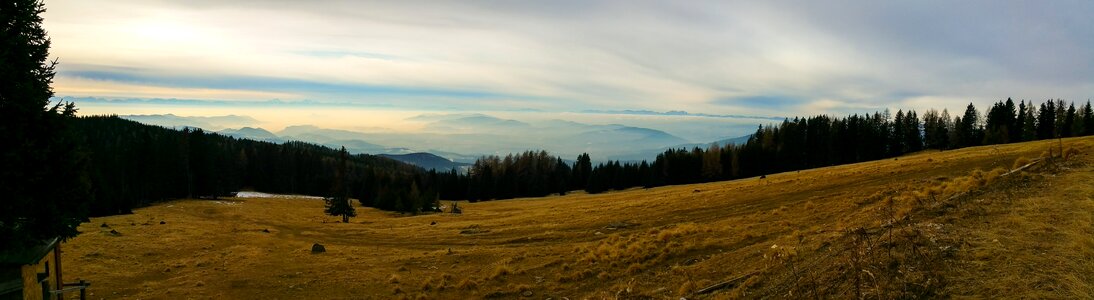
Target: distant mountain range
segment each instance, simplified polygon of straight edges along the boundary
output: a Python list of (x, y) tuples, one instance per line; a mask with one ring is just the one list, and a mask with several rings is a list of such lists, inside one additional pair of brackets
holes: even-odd
[(225, 129), (217, 132), (221, 134), (238, 138), (245, 138), (263, 141), (277, 141), (279, 140), (278, 136), (264, 129), (251, 127), (244, 127), (237, 129)]
[(232, 127), (247, 126), (251, 126), (260, 122), (253, 118), (246, 116), (233, 115), (200, 117), (192, 116), (178, 116), (171, 114), (154, 114), (150, 115), (126, 115), (120, 117), (142, 123), (173, 128), (181, 128), (188, 127), (201, 128), (205, 130), (219, 130)]
[[(590, 124), (558, 119), (530, 122), (499, 118), (484, 114), (472, 113), (468, 114), (428, 114), (407, 118), (408, 122), (422, 123), (422, 130), (415, 132), (362, 132), (305, 125), (290, 126), (276, 132), (258, 127), (259, 121), (246, 116), (186, 117), (171, 115), (133, 115), (121, 117), (144, 123), (177, 128), (184, 127), (197, 127), (218, 132), (223, 135), (277, 143), (294, 140), (318, 144), (334, 148), (346, 147), (349, 152), (383, 155), (428, 169), (444, 170), (466, 168), (467, 164), (484, 155), (504, 155), (532, 150), (546, 150), (563, 158), (574, 157), (582, 153), (590, 153), (595, 161), (616, 160), (632, 161), (651, 160), (666, 149), (677, 148), (705, 147), (711, 143), (695, 143), (661, 130), (617, 124)], [(744, 142), (748, 136), (716, 141), (721, 144)], [(242, 124), (242, 126), (223, 127), (228, 124)]]
[(663, 153), (667, 150), (672, 149), (691, 149), (696, 147), (705, 148), (709, 147), (711, 144), (716, 143), (723, 147), (727, 145), (737, 145), (746, 143), (752, 135), (748, 135), (732, 138), (723, 139), (709, 143), (690, 143), (680, 144), (668, 147), (641, 150), (626, 154), (618, 155), (611, 158), (615, 160), (630, 161), (652, 160), (651, 158)]

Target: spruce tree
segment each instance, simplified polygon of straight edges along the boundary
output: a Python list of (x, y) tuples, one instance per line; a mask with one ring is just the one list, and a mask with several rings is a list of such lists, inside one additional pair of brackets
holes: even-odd
[(571, 189), (585, 189), (590, 179), (592, 167), (590, 156), (586, 153), (583, 154), (579, 155), (572, 170), (573, 174), (572, 178), (573, 182)]
[(1023, 141), (1032, 141), (1037, 139), (1037, 126), (1036, 109), (1035, 105), (1031, 101), (1027, 107), (1027, 108), (1022, 116), (1019, 117), (1023, 119), (1022, 128), (1022, 132), (1021, 137)]
[(333, 182), (330, 196), (326, 198), (326, 213), (333, 216), (341, 216), (343, 223), (348, 223), (350, 217), (356, 216), (355, 209), (349, 199), (349, 190), (345, 183), (347, 168), (347, 158), (348, 154), (344, 146), (340, 152), (336, 173)]
[(1037, 119), (1037, 139), (1050, 139), (1056, 137), (1056, 110), (1054, 101), (1050, 100), (1041, 105)]
[(1083, 135), (1094, 135), (1094, 108), (1092, 108), (1091, 102), (1088, 100), (1083, 109), (1083, 115), (1084, 131)]
[(23, 248), (53, 237), (69, 238), (77, 234), (76, 228), (81, 221), (86, 219), (86, 204), (89, 192), (85, 157), (78, 148), (77, 138), (70, 129), (77, 109), (70, 103), (51, 104), (52, 91), (51, 84), (55, 74), (56, 61), (48, 61), (50, 40), (42, 27), (44, 4), (37, 0), (13, 0), (0, 3), (0, 136), (4, 136), (4, 146), (0, 148), (0, 208), (0, 251)]
[(1065, 115), (1063, 124), (1060, 136), (1063, 137), (1068, 137), (1075, 136), (1073, 133), (1073, 126), (1076, 121), (1076, 109), (1072, 103), (1067, 110)]
[(1024, 100), (1020, 102), (1018, 112), (1015, 117), (1014, 130), (1015, 133), (1010, 136), (1012, 142), (1020, 142), (1025, 141), (1024, 136), (1025, 120), (1025, 116), (1027, 108)]

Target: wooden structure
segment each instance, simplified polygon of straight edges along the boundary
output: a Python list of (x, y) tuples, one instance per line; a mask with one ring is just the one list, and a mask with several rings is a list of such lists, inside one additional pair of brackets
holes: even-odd
[(90, 284), (81, 280), (78, 284), (63, 284), (61, 263), (60, 238), (54, 238), (44, 241), (40, 244), (24, 249), (10, 249), (0, 252), (0, 300), (12, 300), (16, 299), (31, 300), (54, 300), (63, 299), (66, 292), (79, 291), (80, 295), (79, 299), (86, 299), (86, 289)]

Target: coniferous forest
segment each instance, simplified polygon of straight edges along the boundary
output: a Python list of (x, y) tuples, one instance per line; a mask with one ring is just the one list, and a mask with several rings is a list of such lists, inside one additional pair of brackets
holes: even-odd
[[(244, 189), (275, 193), (327, 196), (332, 195), (332, 184), (339, 168), (339, 150), (300, 142), (279, 144), (228, 137), (195, 129), (178, 130), (142, 124), (112, 116), (76, 117), (74, 128), (88, 157), (92, 194), (89, 207), (92, 215), (127, 213), (130, 209), (163, 200), (182, 198), (216, 198)], [(344, 183), (352, 198), (359, 199), (362, 204), (387, 210), (413, 211), (432, 209), (437, 193), (417, 186), (431, 186), (420, 168), (378, 156), (359, 154), (348, 157)]]
[[(486, 200), (544, 196), (578, 190), (594, 193), (637, 187), (650, 187), (738, 179), (774, 173), (889, 158), (926, 149), (942, 150), (985, 145), (1094, 134), (1094, 116), (1089, 102), (1079, 106), (1054, 99), (1038, 105), (1023, 100), (1017, 105), (1010, 99), (996, 103), (982, 114), (970, 103), (963, 113), (952, 117), (948, 111), (928, 110), (921, 115), (914, 111), (880, 112), (842, 117), (820, 116), (787, 119), (777, 124), (759, 126), (746, 143), (735, 145), (711, 145), (707, 148), (669, 149), (650, 162), (607, 161), (594, 165), (588, 153), (579, 156), (572, 164), (542, 151), (480, 158), (466, 173), (451, 171), (428, 171), (386, 158), (365, 154), (351, 155), (340, 185), (363, 205), (391, 211), (416, 212), (435, 210), (437, 199), (482, 201)], [(116, 117), (77, 117), (73, 126), (88, 158), (92, 196), (88, 204), (92, 215), (126, 213), (132, 208), (167, 199), (224, 196), (243, 188), (262, 192), (330, 196), (339, 164), (339, 150), (301, 142), (279, 144), (228, 137), (195, 129), (178, 130), (146, 125)]]
[(660, 154), (651, 162), (606, 161), (593, 166), (587, 154), (578, 157), (572, 166), (542, 152), (528, 152), (503, 158), (488, 156), (477, 161), (466, 176), (454, 172), (433, 174), (442, 198), (480, 200), (543, 196), (551, 193), (580, 190), (592, 193), (636, 187), (645, 187), (706, 182), (750, 177), (781, 172), (883, 159), (928, 149), (944, 150), (975, 146), (1089, 135), (1094, 134), (1094, 113), (1089, 102), (1080, 106), (1060, 100), (1049, 100), (1039, 105), (1032, 102), (1007, 100), (995, 103), (983, 115), (970, 103), (962, 114), (951, 116), (949, 111), (928, 110), (921, 115), (914, 111), (880, 112), (842, 117), (820, 115), (806, 118), (798, 117), (758, 128), (745, 143), (736, 145), (711, 145), (706, 148), (670, 149)]

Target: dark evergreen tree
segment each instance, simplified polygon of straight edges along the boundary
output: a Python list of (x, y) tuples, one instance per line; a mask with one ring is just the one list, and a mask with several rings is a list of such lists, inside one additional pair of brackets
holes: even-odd
[(948, 148), (949, 132), (947, 128), (947, 122), (948, 116), (941, 116), (937, 110), (929, 110), (924, 114), (923, 121), (925, 147), (933, 149), (944, 149)]
[(991, 144), (1010, 143), (1019, 134), (1013, 128), (1017, 123), (1017, 115), (1014, 110), (1014, 106), (1012, 100), (1008, 98), (1006, 102), (997, 102), (988, 110), (986, 120), (984, 135), (984, 144)]
[(1036, 114), (1036, 107), (1031, 101), (1028, 105), (1026, 111), (1021, 117), (1023, 119), (1022, 124), (1022, 132), (1021, 136), (1023, 141), (1032, 141), (1037, 139), (1038, 135), (1038, 128)]
[(905, 114), (902, 126), (903, 134), (902, 132), (904, 151), (906, 153), (910, 153), (919, 151), (923, 149), (923, 138), (921, 134), (920, 122), (917, 113), (914, 111), (910, 111)]
[(1073, 136), (1073, 127), (1076, 122), (1076, 110), (1074, 104), (1070, 104), (1065, 114), (1064, 119), (1063, 125), (1061, 128), (1061, 137), (1069, 137)]
[(889, 136), (888, 140), (889, 148), (888, 156), (898, 156), (903, 154), (906, 147), (904, 144), (905, 140), (904, 135), (906, 131), (904, 128), (905, 123), (903, 110), (898, 110), (893, 120), (890, 124)]
[(981, 140), (981, 130), (979, 126), (979, 114), (972, 103), (970, 103), (960, 120), (955, 120), (955, 127), (956, 135), (955, 146), (959, 148), (979, 145)]
[(50, 99), (53, 95), (51, 84), (55, 74), (56, 61), (48, 61), (50, 40), (43, 29), (41, 14), (45, 11), (44, 4), (37, 0), (13, 0), (0, 3), (0, 135), (6, 140), (0, 150), (0, 209), (0, 251), (20, 249), (54, 237), (70, 238), (77, 234), (76, 226), (86, 218), (86, 205), (89, 195), (89, 184), (85, 166), (86, 161), (71, 130), (76, 107), (70, 103), (51, 104)]
[[(330, 196), (325, 198), (326, 202), (326, 213), (333, 216), (342, 216), (342, 223), (348, 223), (350, 217), (356, 216), (355, 209), (351, 203), (349, 197), (349, 189), (346, 183), (347, 170), (348, 166), (347, 158), (348, 154), (344, 146), (339, 153), (338, 164), (331, 189)], [(412, 186), (413, 194), (418, 192), (416, 186)]]
[(1065, 137), (1066, 129), (1066, 110), (1067, 104), (1061, 99), (1057, 99), (1055, 106), (1056, 110), (1055, 115), (1056, 118), (1055, 131), (1057, 137)]
[(590, 157), (587, 153), (580, 154), (574, 164), (573, 170), (571, 189), (585, 189), (592, 171), (592, 165)]
[(1018, 124), (1019, 116), (1016, 111), (1017, 107), (1011, 98), (1008, 98), (1004, 104), (1004, 109), (1005, 115), (1003, 118), (1005, 121), (1008, 129), (1007, 136), (1007, 143), (1011, 143), (1020, 141), (1021, 130), (1021, 126)]
[(1026, 119), (1027, 107), (1024, 100), (1020, 102), (1018, 112), (1015, 117), (1015, 126), (1014, 124), (1015, 133), (1011, 134), (1011, 140), (1015, 142), (1019, 142), (1027, 140), (1024, 138), (1025, 133)]
[(1037, 139), (1050, 139), (1056, 137), (1056, 109), (1055, 104), (1051, 99), (1041, 105), (1037, 119)]
[(1084, 135), (1094, 135), (1094, 107), (1093, 109), (1091, 103), (1088, 99), (1088, 102), (1084, 105), (1083, 110)]

